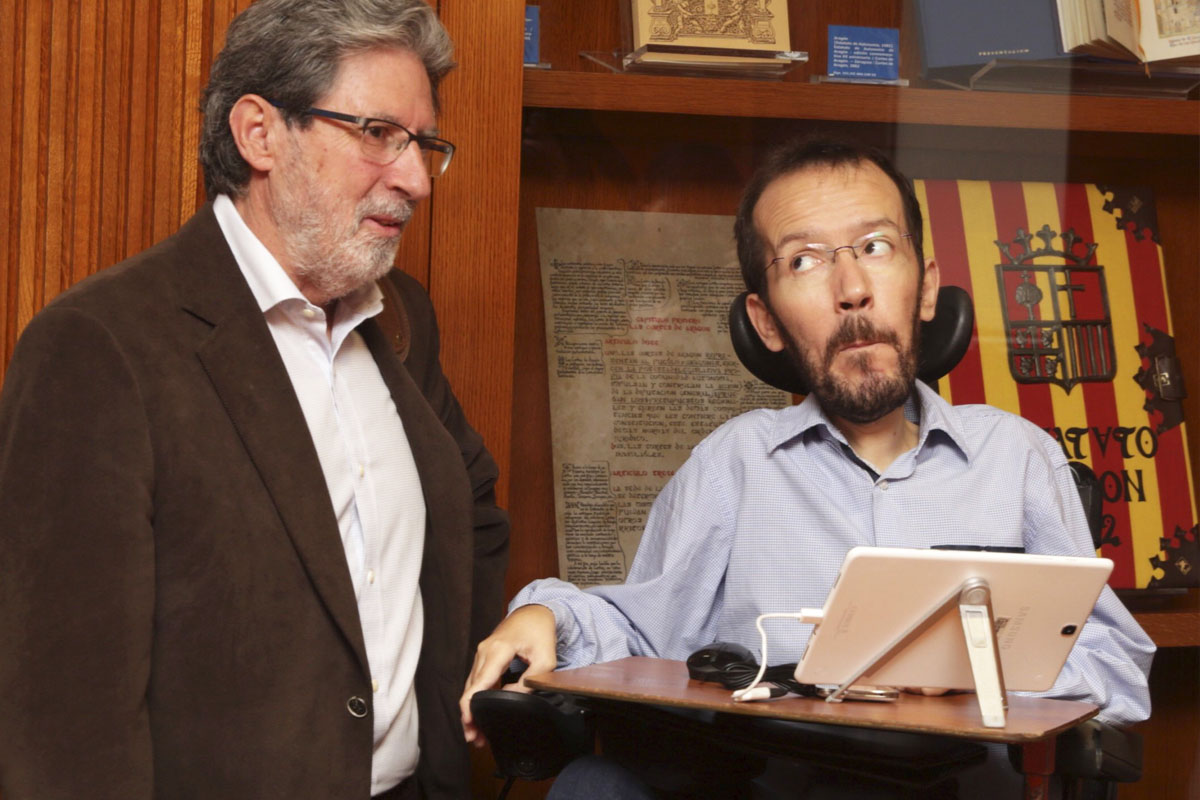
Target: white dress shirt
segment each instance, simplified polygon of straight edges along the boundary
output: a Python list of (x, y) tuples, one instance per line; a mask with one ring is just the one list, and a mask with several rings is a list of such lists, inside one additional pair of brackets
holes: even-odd
[(423, 612), (418, 583), (425, 535), (426, 513), (419, 477), (402, 421), (374, 360), (356, 327), (382, 310), (382, 292), (372, 283), (337, 301), (331, 326), (323, 309), (307, 301), (276, 260), (243, 221), (231, 200), (222, 194), (214, 202), (214, 213), (238, 264), (265, 317), (297, 395), (323, 471), (337, 521), (356, 598), (372, 678), (374, 725), (371, 795), (388, 790), (415, 771), (419, 754), (417, 708), (413, 682), (423, 634)]

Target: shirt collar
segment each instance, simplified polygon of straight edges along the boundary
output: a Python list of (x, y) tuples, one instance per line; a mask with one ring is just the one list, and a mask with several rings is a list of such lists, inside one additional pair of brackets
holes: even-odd
[[(933, 433), (938, 433), (934, 440), (943, 438), (960, 451), (969, 464), (974, 459), (952, 406), (919, 379), (915, 384), (915, 389), (905, 404), (905, 417), (918, 423), (918, 455)], [(810, 393), (801, 403), (781, 410), (776, 417), (768, 442), (768, 450), (773, 451), (798, 439), (810, 431), (815, 431), (848, 446), (845, 436), (828, 418), (814, 395)]]
[(910, 404), (920, 403), (918, 446), (918, 453), (934, 433), (939, 433), (952, 445), (957, 448), (970, 465), (973, 461), (975, 456), (963, 431), (953, 406), (922, 381), (917, 380), (915, 398), (910, 398)]
[[(303, 295), (275, 258), (246, 224), (228, 195), (221, 194), (213, 201), (213, 212), (246, 281), (263, 313), (290, 301), (298, 301), (306, 307), (316, 308)], [(339, 301), (338, 318), (356, 317), (358, 321), (378, 314), (382, 309), (382, 293), (374, 282), (353, 291)]]

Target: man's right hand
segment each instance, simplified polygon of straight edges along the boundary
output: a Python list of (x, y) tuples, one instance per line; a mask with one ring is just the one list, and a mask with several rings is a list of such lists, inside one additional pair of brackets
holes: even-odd
[(470, 710), (470, 699), (476, 692), (496, 687), (501, 676), (515, 657), (523, 660), (529, 665), (518, 682), (510, 687), (518, 691), (529, 691), (524, 682), (526, 676), (546, 673), (554, 670), (557, 664), (555, 618), (548, 607), (532, 604), (518, 608), (499, 624), (492, 634), (478, 645), (472, 669), (459, 703), (466, 740), (482, 746), (483, 741), (479, 731), (474, 724)]

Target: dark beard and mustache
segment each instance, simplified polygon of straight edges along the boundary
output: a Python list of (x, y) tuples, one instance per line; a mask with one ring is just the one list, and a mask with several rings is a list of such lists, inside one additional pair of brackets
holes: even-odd
[[(913, 313), (910, 346), (903, 350), (895, 330), (878, 328), (869, 319), (856, 314), (847, 317), (826, 343), (820, 364), (815, 363), (799, 347), (791, 333), (770, 309), (771, 314), (793, 364), (828, 416), (842, 419), (855, 424), (865, 424), (879, 419), (905, 403), (915, 384), (920, 336), (919, 303)], [(832, 364), (840, 348), (857, 341), (883, 342), (892, 346), (898, 351), (898, 366), (894, 375), (868, 370), (870, 356), (865, 354), (849, 356), (848, 369), (861, 371), (865, 377), (856, 385), (836, 377), (832, 371)]]

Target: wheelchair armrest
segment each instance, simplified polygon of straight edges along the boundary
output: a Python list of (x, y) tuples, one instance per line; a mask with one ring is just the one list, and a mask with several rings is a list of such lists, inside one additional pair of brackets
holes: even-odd
[[(1092, 718), (1060, 734), (1055, 742), (1055, 772), (1064, 778), (1124, 782), (1136, 782), (1142, 776), (1142, 736), (1136, 732), (1118, 728)], [(1009, 758), (1017, 768), (1021, 768), (1020, 749), (1009, 747)]]
[(570, 761), (579, 756), (593, 752), (594, 731), (590, 713), (565, 695), (542, 693), (523, 693), (505, 690), (487, 690), (476, 693), (471, 700), (471, 714), (489, 743), (500, 774), (506, 777), (533, 780), (542, 780), (554, 776)]

